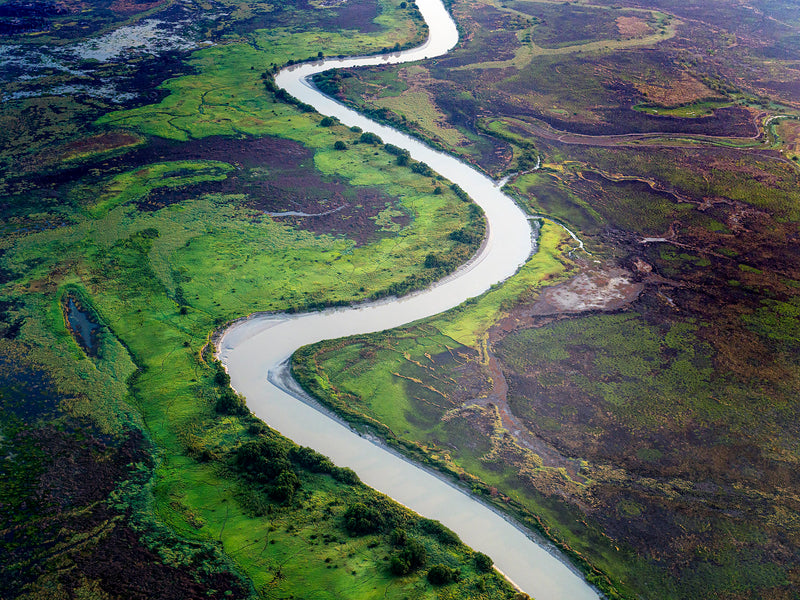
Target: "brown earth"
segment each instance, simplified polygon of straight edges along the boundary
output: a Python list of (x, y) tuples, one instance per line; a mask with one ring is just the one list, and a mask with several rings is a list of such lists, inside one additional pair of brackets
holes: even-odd
[(624, 38), (636, 38), (648, 35), (652, 33), (652, 29), (643, 18), (628, 16), (619, 16), (616, 21), (619, 32)]
[(645, 96), (648, 102), (666, 107), (673, 107), (703, 100), (720, 99), (725, 98), (711, 89), (684, 71), (679, 76), (660, 84), (652, 83), (645, 83), (635, 84), (637, 89)]
[(115, 12), (122, 14), (129, 15), (147, 11), (162, 5), (170, 1), (171, 0), (154, 0), (150, 2), (137, 2), (130, 0), (115, 0), (110, 8)]

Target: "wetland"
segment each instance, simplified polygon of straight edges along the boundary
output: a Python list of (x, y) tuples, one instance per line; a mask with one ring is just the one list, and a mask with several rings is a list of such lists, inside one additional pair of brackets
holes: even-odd
[[(793, 598), (797, 588), (797, 281), (797, 10), (789, 3), (675, 2), (635, 3), (457, 0), (449, 5), (462, 40), (445, 56), (394, 65), (395, 50), (418, 46), (428, 33), (414, 2), (242, 3), (237, 1), (124, 3), (110, 0), (92, 5), (0, 2), (3, 71), (0, 140), (0, 450), (4, 598), (34, 598), (53, 590), (66, 597), (184, 597), (513, 598), (517, 592), (446, 526), (416, 515), (365, 486), (346, 467), (284, 437), (252, 416), (212, 354), (211, 333), (255, 311), (300, 313), (421, 290), (446, 277), (499, 235), (463, 194), (485, 194), (420, 154), (404, 155), (387, 130), (374, 138), (348, 116), (330, 120), (280, 90), (280, 67), (319, 59), (379, 53), (374, 66), (356, 69), (344, 59), (314, 79), (321, 90), (363, 113), (501, 178), (520, 209), (541, 221), (536, 253), (504, 262), (511, 278), (435, 316), (396, 328), (316, 343), (296, 351), (290, 367), (304, 388), (353, 427), (460, 486), (558, 548), (608, 598)], [(84, 337), (78, 315), (99, 326)]]

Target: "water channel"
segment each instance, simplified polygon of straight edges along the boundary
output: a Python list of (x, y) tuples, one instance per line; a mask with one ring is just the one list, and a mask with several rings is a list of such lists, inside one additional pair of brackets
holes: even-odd
[(456, 27), (440, 0), (418, 0), (417, 4), (430, 28), (429, 41), (416, 49), (379, 56), (327, 60), (285, 68), (276, 77), (277, 84), (324, 115), (334, 116), (347, 126), (356, 125), (397, 146), (407, 149), (413, 159), (425, 162), (444, 177), (461, 186), (485, 212), (488, 224), (487, 239), (475, 257), (467, 264), (432, 287), (409, 296), (346, 308), (296, 315), (256, 315), (231, 325), (218, 340), (217, 355), (229, 371), (234, 389), (245, 397), (250, 410), (272, 427), (299, 444), (309, 446), (330, 457), (336, 464), (353, 468), (364, 482), (426, 517), (439, 520), (459, 535), (466, 544), (491, 556), (499, 569), (520, 588), (539, 600), (585, 600), (598, 598), (598, 594), (550, 548), (539, 544), (507, 520), (460, 489), (359, 434), (313, 406), (289, 375), (287, 364), (292, 353), (299, 347), (319, 341), (392, 328), (440, 313), (482, 293), (515, 273), (531, 254), (534, 242), (527, 217), (495, 182), (455, 158), (432, 149), (404, 134), (376, 123), (323, 95), (309, 83), (308, 77), (325, 69), (406, 62), (439, 56), (451, 49), (459, 39)]

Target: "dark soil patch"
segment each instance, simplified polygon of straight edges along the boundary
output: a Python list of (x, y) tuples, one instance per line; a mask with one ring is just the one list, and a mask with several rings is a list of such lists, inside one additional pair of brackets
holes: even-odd
[[(273, 218), (286, 220), (294, 226), (321, 234), (343, 235), (360, 245), (376, 239), (380, 232), (373, 219), (389, 205), (397, 204), (397, 200), (375, 188), (349, 186), (345, 180), (323, 176), (313, 167), (313, 153), (299, 143), (272, 137), (239, 139), (211, 138), (179, 144), (162, 141), (149, 148), (130, 153), (126, 158), (146, 162), (199, 159), (224, 161), (236, 165), (239, 169), (223, 181), (203, 183), (178, 190), (163, 188), (155, 190), (137, 204), (140, 210), (157, 210), (167, 205), (206, 193), (237, 194), (248, 194), (247, 207), (272, 214)], [(392, 221), (402, 226), (410, 224), (410, 216), (397, 216)], [(291, 215), (280, 216), (280, 213), (301, 213), (314, 216)]]
[(29, 364), (21, 354), (25, 351), (19, 347), (7, 353), (0, 354), (0, 416), (7, 418), (10, 416), (26, 423), (33, 423), (42, 417), (54, 415), (61, 396), (57, 391), (54, 383), (46, 371)]
[(166, 2), (166, 0), (153, 0), (149, 2), (137, 2), (129, 0), (115, 0), (110, 7), (115, 12), (126, 15), (130, 15), (150, 10)]
[(540, 22), (533, 31), (533, 41), (545, 48), (558, 47), (601, 40), (622, 39), (616, 21), (618, 16), (636, 14), (621, 11), (601, 9), (566, 4), (546, 4), (522, 2), (512, 2), (509, 7), (536, 17)]
[(466, 25), (462, 41), (457, 52), (450, 53), (436, 62), (446, 69), (489, 60), (507, 60), (513, 58), (516, 50), (520, 44), (516, 36), (516, 30), (528, 24), (526, 20), (481, 4), (479, 8), (472, 7), (467, 14), (459, 14), (458, 18), (462, 25)]
[[(82, 554), (76, 557), (77, 572), (84, 576), (101, 582), (100, 587), (109, 595), (136, 600), (149, 600), (156, 598), (168, 600), (249, 598), (248, 591), (239, 579), (229, 573), (213, 573), (200, 575), (198, 571), (163, 564), (156, 553), (142, 545), (139, 533), (128, 526), (118, 524), (110, 535), (99, 541), (90, 554)], [(197, 568), (205, 560), (213, 559), (213, 553), (197, 554)]]
[(105, 152), (132, 145), (138, 142), (139, 138), (129, 133), (123, 132), (110, 132), (84, 138), (69, 143), (64, 147), (63, 154), (58, 158), (66, 159), (86, 154)]
[(3, 560), (0, 566), (0, 597), (10, 600), (25, 593), (52, 590), (54, 579), (69, 598), (89, 580), (110, 596), (120, 598), (240, 598), (248, 596), (242, 581), (222, 565), (214, 551), (159, 533), (160, 544), (175, 547), (178, 552), (194, 552), (191, 564), (184, 566), (167, 564), (145, 541), (149, 526), (129, 521), (128, 495), (122, 493), (113, 505), (107, 501), (123, 480), (128, 482), (128, 494), (135, 494), (131, 486), (141, 486), (149, 477), (152, 460), (142, 433), (133, 429), (119, 439), (100, 439), (91, 429), (71, 421), (60, 426), (48, 425), (23, 431), (14, 438), (15, 457), (2, 459), (4, 489), (1, 495), (0, 513), (10, 517), (12, 521), (4, 521), (0, 544)]
[(307, 0), (285, 0), (272, 4), (274, 12), (260, 14), (234, 24), (233, 28), (240, 33), (251, 33), (257, 30), (278, 27), (318, 28), (324, 31), (337, 31), (343, 29), (355, 29), (364, 33), (373, 33), (383, 28), (373, 21), (379, 15), (377, 3), (366, 0), (347, 0), (334, 7), (321, 9), (315, 7)]
[(618, 90), (624, 97), (619, 99), (624, 106), (617, 108), (599, 108), (594, 111), (601, 116), (603, 122), (595, 124), (556, 118), (551, 115), (534, 111), (527, 113), (510, 114), (505, 116), (522, 116), (529, 114), (547, 123), (556, 129), (578, 134), (595, 136), (604, 135), (616, 135), (632, 133), (658, 133), (706, 135), (718, 137), (753, 137), (758, 135), (758, 129), (754, 123), (752, 113), (745, 108), (733, 107), (716, 109), (710, 116), (689, 119), (669, 116), (654, 116), (630, 109), (629, 106), (638, 102), (638, 98), (632, 96), (638, 93), (619, 86)]
[(105, 500), (120, 481), (133, 477), (137, 464), (147, 466), (152, 464), (152, 459), (147, 451), (143, 436), (138, 430), (131, 430), (119, 443), (110, 439), (105, 443), (84, 429), (78, 427), (74, 433), (59, 432), (50, 426), (33, 432), (30, 439), (45, 452), (47, 465), (40, 478), (36, 492), (55, 513)]

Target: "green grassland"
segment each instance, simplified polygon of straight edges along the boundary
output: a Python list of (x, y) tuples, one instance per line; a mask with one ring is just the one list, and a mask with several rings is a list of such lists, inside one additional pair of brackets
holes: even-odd
[[(236, 23), (264, 17), (263, 6), (235, 14), (229, 43), (195, 51), (188, 60), (187, 73), (164, 82), (160, 102), (107, 113), (98, 104), (81, 112), (70, 98), (59, 108), (44, 100), (23, 100), (5, 108), (2, 121), (29, 134), (35, 145), (11, 148), (3, 181), (10, 191), (3, 214), (0, 363), (0, 443), (6, 451), (2, 460), (4, 532), (3, 597), (39, 598), (48, 590), (90, 598), (145, 592), (156, 597), (511, 598), (516, 592), (450, 532), (411, 513), (359, 483), (353, 474), (301, 449), (251, 418), (209, 356), (209, 334), (224, 324), (256, 310), (300, 310), (397, 293), (425, 285), (468, 258), (484, 233), (481, 215), (438, 180), (397, 164), (396, 156), (340, 125), (322, 126), (320, 116), (282, 101), (268, 85), (272, 66), (325, 54), (358, 54), (417, 43), (424, 36), (416, 9), (385, 1), (371, 33), (273, 27), (248, 33)], [(265, 214), (254, 191), (277, 177), (293, 177), (297, 188), (306, 177), (379, 195), (388, 201), (375, 216), (340, 233), (321, 233)], [(264, 135), (303, 142), (277, 145), (305, 158), (289, 171), (278, 156), (264, 156), (257, 167), (197, 148), (200, 158), (168, 158), (193, 154), (191, 144), (213, 136), (248, 141)], [(66, 324), (66, 298), (74, 298), (99, 326), (96, 352), (87, 355)], [(380, 508), (368, 513), (369, 528), (347, 525), (362, 504)], [(450, 232), (470, 228), (475, 244), (450, 240)], [(431, 247), (454, 259), (425, 267)], [(151, 162), (130, 156), (149, 145), (159, 148)], [(311, 8), (291, 15), (309, 22), (327, 10)], [(257, 471), (243, 458), (250, 447), (261, 452)], [(9, 167), (19, 155), (31, 156), (26, 170)], [(374, 230), (365, 243), (351, 239), (361, 228)], [(433, 583), (425, 576), (433, 566), (441, 578)], [(244, 177), (254, 188), (232, 189)], [(123, 564), (112, 573), (104, 570), (107, 564)]]

